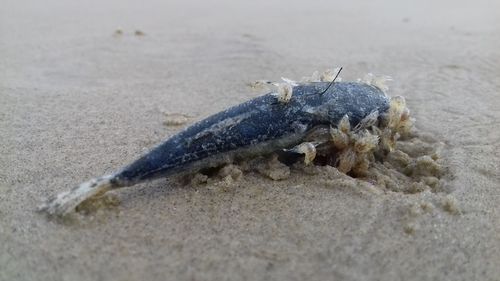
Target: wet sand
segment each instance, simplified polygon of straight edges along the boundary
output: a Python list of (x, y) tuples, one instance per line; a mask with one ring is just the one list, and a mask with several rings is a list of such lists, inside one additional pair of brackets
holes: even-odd
[[(301, 1), (275, 2), (264, 1), (237, 3), (233, 1), (166, 3), (99, 2), (71, 3), (50, 0), (42, 4), (36, 1), (3, 1), (0, 14), (0, 280), (235, 280), (258, 279), (287, 280), (358, 280), (362, 279), (405, 280), (498, 280), (500, 253), (500, 42), (500, 5), (486, 1), (474, 1), (469, 4), (450, 1), (381, 2), (321, 1), (312, 5)], [(214, 181), (207, 184), (184, 186), (172, 180), (159, 180), (115, 192), (121, 204), (65, 223), (49, 220), (34, 211), (43, 199), (95, 176), (112, 172), (182, 128), (168, 123), (164, 114), (186, 116), (188, 124), (260, 94), (248, 88), (246, 83), (260, 79), (278, 80), (281, 76), (298, 79), (315, 71), (343, 65), (343, 80), (353, 80), (369, 72), (390, 75), (395, 79), (388, 94), (405, 96), (420, 131), (444, 144), (441, 158), (449, 173), (441, 192), (407, 193), (329, 181), (328, 171), (312, 174), (293, 169), (290, 178), (276, 182), (251, 171), (232, 183)]]

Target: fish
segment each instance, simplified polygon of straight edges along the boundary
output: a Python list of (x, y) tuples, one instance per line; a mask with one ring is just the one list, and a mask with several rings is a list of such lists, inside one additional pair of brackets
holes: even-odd
[(326, 141), (308, 142), (304, 146), (304, 142), (316, 128), (337, 127), (346, 117), (351, 126), (357, 127), (371, 117), (380, 118), (381, 114), (388, 113), (390, 106), (390, 99), (380, 87), (360, 81), (356, 82), (320, 82), (313, 82), (288, 84), (280, 89), (285, 89), (286, 98), (280, 97), (280, 91), (266, 94), (219, 112), (188, 127), (167, 139), (131, 163), (111, 174), (92, 179), (53, 197), (41, 206), (38, 210), (52, 216), (64, 216), (74, 211), (81, 203), (90, 198), (99, 196), (110, 190), (132, 186), (143, 182), (174, 175), (194, 173), (206, 168), (217, 167), (237, 161), (271, 154), (276, 152), (309, 153), (305, 158), (311, 163), (311, 149), (314, 157), (314, 147), (320, 145)]

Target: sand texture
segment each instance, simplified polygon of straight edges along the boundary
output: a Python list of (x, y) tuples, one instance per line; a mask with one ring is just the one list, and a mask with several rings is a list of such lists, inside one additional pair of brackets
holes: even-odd
[[(161, 1), (136, 2), (128, 1), (23, 1), (5, 0), (0, 4), (0, 280), (500, 280), (500, 4), (483, 0), (460, 3), (456, 1), (319, 1), (313, 4), (306, 1), (183, 1), (178, 3)], [(269, 160), (253, 167), (227, 166), (211, 178), (198, 174), (186, 181), (163, 179), (112, 192), (105, 199), (85, 207), (89, 210), (64, 221), (50, 220), (34, 211), (43, 200), (93, 177), (108, 174), (138, 157), (163, 139), (202, 118), (261, 94), (247, 86), (258, 79), (279, 80), (281, 76), (296, 79), (336, 66), (343, 66), (342, 79), (351, 81), (370, 72), (393, 76), (389, 94), (404, 96), (419, 133), (405, 140), (370, 180), (353, 179), (330, 167), (284, 166)]]

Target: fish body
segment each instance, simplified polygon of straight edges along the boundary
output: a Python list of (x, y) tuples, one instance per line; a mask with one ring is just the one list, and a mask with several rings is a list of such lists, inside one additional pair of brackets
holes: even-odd
[(219, 166), (237, 160), (271, 153), (280, 149), (289, 148), (299, 144), (304, 137), (312, 128), (322, 125), (328, 125), (335, 126), (343, 116), (348, 115), (351, 125), (355, 126), (365, 117), (373, 111), (385, 112), (389, 106), (389, 101), (385, 94), (377, 88), (363, 83), (349, 82), (337, 82), (324, 93), (319, 94), (328, 86), (328, 82), (317, 82), (297, 86), (293, 88), (293, 98), (287, 103), (276, 102), (276, 96), (271, 93), (256, 98), (213, 115), (191, 126), (170, 138), (116, 174), (115, 178), (116, 184), (125, 186), (146, 180), (167, 176), (186, 171), (190, 172), (202, 168)]
[(326, 125), (335, 127), (342, 118), (347, 115), (352, 126), (356, 126), (360, 121), (374, 111), (383, 113), (389, 110), (389, 99), (382, 90), (374, 86), (357, 82), (336, 82), (332, 85), (327, 82), (313, 82), (293, 86), (293, 96), (286, 102), (281, 102), (274, 93), (266, 94), (225, 110), (198, 122), (169, 138), (135, 161), (114, 174), (93, 179), (55, 197), (40, 208), (51, 215), (64, 215), (75, 209), (80, 203), (89, 198), (103, 193), (111, 189), (132, 185), (145, 181), (180, 173), (187, 173), (210, 167), (215, 167), (238, 160), (268, 154), (298, 145), (313, 128)]

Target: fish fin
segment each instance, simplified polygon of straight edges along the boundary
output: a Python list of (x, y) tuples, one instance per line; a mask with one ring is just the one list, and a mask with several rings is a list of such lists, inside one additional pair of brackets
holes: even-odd
[(298, 82), (290, 79), (289, 78), (281, 77), (282, 81), (291, 85), (292, 86), (298, 86), (299, 84)]
[(355, 126), (354, 131), (359, 131), (363, 129), (367, 129), (370, 128), (375, 125), (378, 121), (379, 115), (379, 111), (377, 110), (375, 110), (369, 114), (364, 118)]
[(296, 153), (305, 155), (304, 156), (304, 163), (307, 165), (313, 162), (315, 158), (317, 153), (316, 150), (316, 146), (317, 144), (310, 142), (304, 142), (290, 149), (284, 151)]

